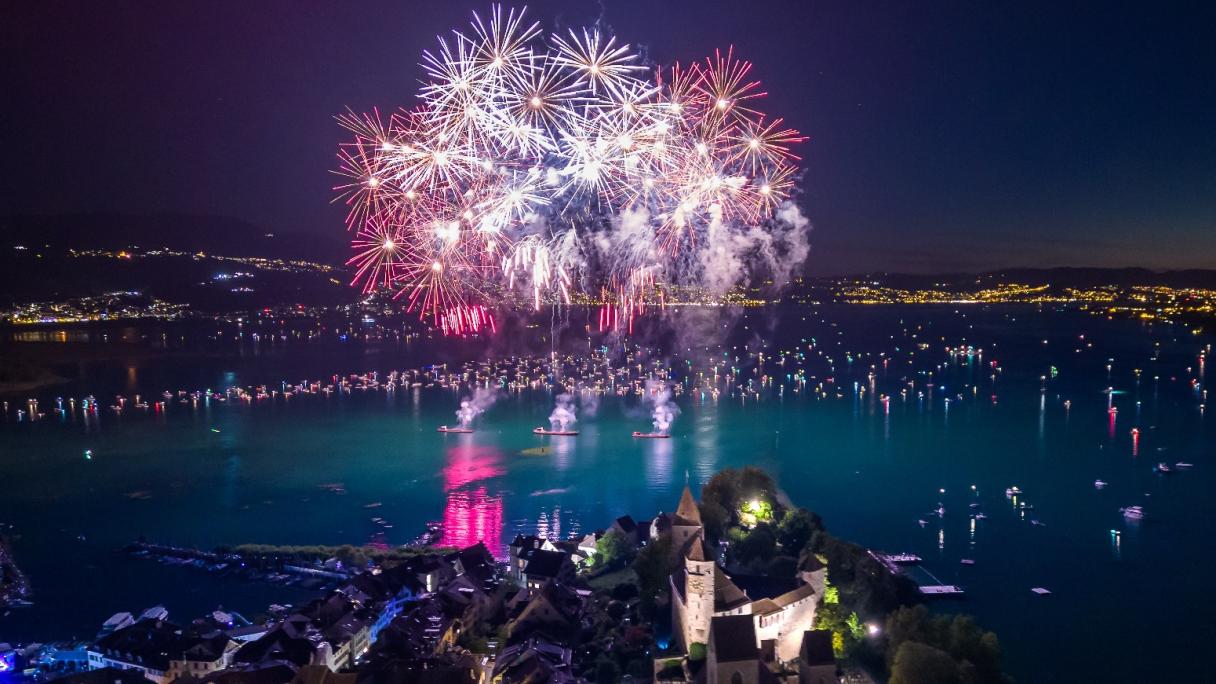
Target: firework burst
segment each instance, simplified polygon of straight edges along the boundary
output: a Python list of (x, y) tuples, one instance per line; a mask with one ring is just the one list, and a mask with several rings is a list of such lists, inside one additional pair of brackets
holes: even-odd
[[(571, 301), (572, 292), (601, 293), (601, 327), (616, 327), (661, 298), (665, 286), (738, 284), (752, 275), (735, 267), (758, 239), (766, 243), (803, 240), (782, 223), (795, 183), (797, 156), (791, 148), (806, 139), (778, 118), (768, 119), (758, 108), (765, 93), (751, 76), (752, 64), (736, 58), (732, 48), (689, 66), (661, 70), (642, 64), (627, 44), (596, 26), (547, 35), (521, 11), (494, 6), (486, 16), (474, 15), (469, 31), (451, 31), (421, 58), (426, 79), (418, 91), (418, 107), (391, 115), (346, 113), (336, 118), (353, 137), (339, 148), (337, 198), (348, 207), (346, 225), (352, 233), (352, 283), (366, 292), (388, 290), (424, 319), (451, 335), (495, 329), (492, 311), (523, 293), (532, 307)], [(728, 273), (718, 264), (723, 249), (733, 250)], [(795, 226), (805, 234), (805, 219)]]

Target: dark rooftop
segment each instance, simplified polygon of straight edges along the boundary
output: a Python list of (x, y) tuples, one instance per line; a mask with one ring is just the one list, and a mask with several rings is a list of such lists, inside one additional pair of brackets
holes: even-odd
[(530, 578), (542, 579), (547, 578), (556, 578), (560, 575), (567, 558), (566, 554), (555, 551), (548, 551), (539, 549), (534, 551), (528, 561), (524, 571)]
[(753, 619), (751, 615), (729, 615), (712, 617), (710, 631), (711, 646), (718, 662), (740, 662), (758, 659), (758, 653)]
[(832, 632), (828, 630), (809, 630), (804, 632), (800, 653), (801, 664), (811, 666), (836, 664), (832, 643)]

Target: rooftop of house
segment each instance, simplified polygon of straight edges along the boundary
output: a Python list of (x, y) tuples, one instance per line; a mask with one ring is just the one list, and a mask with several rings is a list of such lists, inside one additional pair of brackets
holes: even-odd
[(622, 531), (627, 534), (633, 533), (638, 529), (638, 525), (630, 515), (625, 515), (617, 518), (615, 521), (615, 525)]
[(807, 666), (832, 665), (836, 663), (832, 642), (832, 632), (828, 630), (808, 630), (803, 633), (803, 638), (800, 650), (800, 659), (802, 664)]
[(299, 629), (300, 625), (289, 620), (277, 626), (261, 637), (243, 645), (233, 656), (233, 662), (240, 664), (251, 664), (275, 662), (284, 662), (300, 666), (310, 663), (316, 645)]
[(106, 667), (98, 669), (79, 672), (60, 677), (54, 681), (66, 684), (147, 684), (147, 679), (137, 670), (126, 670), (114, 667)]
[(568, 555), (557, 551), (547, 551), (538, 549), (533, 551), (527, 562), (524, 572), (529, 578), (540, 579), (556, 578), (560, 576), (568, 559)]
[(281, 661), (273, 661), (248, 667), (237, 667), (211, 673), (202, 678), (201, 684), (285, 684), (294, 678), (297, 671), (295, 666)]
[(228, 637), (223, 635), (204, 637), (192, 632), (184, 632), (179, 626), (162, 620), (146, 619), (113, 632), (99, 639), (92, 649), (115, 659), (158, 670), (168, 670), (170, 660), (182, 660), (187, 651), (192, 651), (198, 660), (214, 661), (219, 658), (229, 641)]
[(712, 617), (710, 628), (710, 643), (709, 648), (713, 650), (717, 662), (742, 662), (758, 659), (758, 652), (753, 618), (749, 615), (729, 615)]

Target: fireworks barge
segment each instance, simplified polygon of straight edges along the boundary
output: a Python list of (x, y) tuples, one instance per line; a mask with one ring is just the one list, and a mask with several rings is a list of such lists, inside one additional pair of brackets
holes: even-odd
[(564, 430), (549, 430), (542, 427), (533, 428), (532, 434), (554, 436), (576, 436), (580, 433), (578, 431)]
[(442, 425), (437, 428), (437, 432), (442, 433), (449, 433), (468, 434), (473, 433), (473, 429), (464, 427), (450, 427), (446, 425)]
[(659, 433), (653, 432), (645, 433), (637, 431), (633, 431), (632, 437), (646, 439), (669, 439), (670, 435), (666, 433)]

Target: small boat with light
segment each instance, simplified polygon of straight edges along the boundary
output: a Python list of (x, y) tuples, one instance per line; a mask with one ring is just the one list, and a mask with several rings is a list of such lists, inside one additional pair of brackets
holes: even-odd
[(451, 433), (468, 434), (473, 432), (473, 429), (465, 427), (456, 426), (454, 427), (450, 427), (446, 425), (442, 425), (437, 428), (437, 432), (444, 433)]
[(1174, 467), (1179, 470), (1184, 470), (1193, 468), (1193, 464), (1188, 462), (1177, 462)]
[(1021, 494), (1022, 492), (1019, 487), (1013, 486), (1006, 489), (1005, 493), (1007, 497), (1010, 497)]
[(1143, 519), (1144, 515), (1143, 507), (1139, 506), (1127, 506), (1129, 507), (1121, 508), (1120, 511), (1126, 519)]
[(1172, 468), (1167, 464), (1163, 462), (1159, 462), (1155, 468), (1156, 472), (1164, 474), (1168, 474), (1173, 472), (1173, 468)]
[(1100, 479), (1094, 480), (1094, 487), (1097, 489), (1102, 489), (1107, 486), (1108, 483)]

